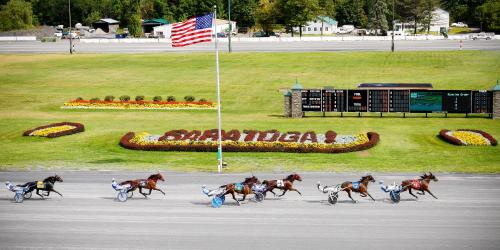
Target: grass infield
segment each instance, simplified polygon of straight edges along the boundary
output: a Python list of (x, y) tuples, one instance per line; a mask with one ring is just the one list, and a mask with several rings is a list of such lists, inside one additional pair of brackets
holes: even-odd
[[(459, 51), (454, 52), (396, 52), (282, 53), (223, 53), (220, 58), (222, 107), (222, 121), (224, 129), (276, 129), (283, 132), (295, 130), (303, 132), (311, 130), (321, 134), (330, 129), (344, 135), (372, 131), (380, 133), (380, 143), (372, 149), (360, 152), (340, 154), (250, 153), (224, 153), (224, 159), (229, 165), (228, 171), (238, 172), (257, 171), (371, 171), (412, 172), (420, 171), (500, 173), (500, 147), (460, 147), (449, 144), (436, 137), (441, 129), (459, 129), (463, 128), (484, 130), (500, 140), (500, 121), (483, 118), (465, 118), (461, 115), (451, 115), (446, 119), (439, 115), (431, 115), (429, 119), (415, 113), (406, 119), (395, 113), (381, 119), (375, 114), (362, 118), (354, 117), (318, 117), (313, 114), (305, 119), (283, 119), (283, 96), (277, 89), (292, 86), (297, 78), (305, 88), (332, 86), (339, 88), (354, 88), (360, 82), (432, 82), (435, 89), (491, 89), (500, 77), (500, 51)], [(129, 131), (161, 134), (171, 129), (209, 129), (217, 127), (216, 110), (200, 111), (150, 111), (64, 110), (59, 107), (66, 101), (79, 97), (86, 98), (128, 95), (132, 97), (143, 94), (148, 101), (154, 96), (175, 96), (178, 100), (188, 95), (216, 102), (214, 54), (191, 53), (187, 54), (95, 55), (0, 55), (0, 170), (25, 169), (132, 169), (136, 170), (163, 169), (186, 171), (214, 171), (216, 167), (216, 153), (175, 152), (151, 152), (127, 150), (118, 145), (120, 138)], [(26, 130), (51, 123), (64, 121), (84, 123), (86, 132), (54, 139), (25, 137), (21, 134)]]

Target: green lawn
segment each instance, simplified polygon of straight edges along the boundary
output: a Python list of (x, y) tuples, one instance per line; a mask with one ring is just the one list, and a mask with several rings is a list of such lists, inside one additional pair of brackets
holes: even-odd
[[(292, 86), (297, 77), (305, 88), (332, 86), (339, 88), (354, 88), (360, 82), (432, 82), (436, 89), (490, 89), (500, 77), (500, 52), (488, 51), (461, 51), (457, 52), (400, 52), (392, 54), (384, 52), (296, 53), (244, 53), (220, 54), (223, 127), (227, 129), (277, 129), (282, 131), (297, 130), (302, 131), (313, 130), (320, 134), (333, 129), (340, 134), (351, 134), (366, 131), (374, 131), (380, 133), (381, 141), (377, 146), (367, 151), (341, 154), (241, 153), (225, 153), (224, 157), (230, 166), (229, 171), (313, 170), (326, 171), (380, 171), (409, 172), (426, 170), (448, 172), (500, 172), (500, 147), (459, 147), (447, 144), (436, 137), (441, 128), (454, 129), (463, 128), (482, 129), (500, 140), (500, 121), (482, 118), (465, 118), (461, 115), (450, 118), (423, 118), (421, 114), (404, 119), (397, 116), (380, 118), (370, 117), (362, 118), (310, 117), (303, 119), (288, 119), (281, 117), (283, 98), (277, 89)], [(150, 99), (156, 95), (166, 96), (173, 95), (180, 99), (187, 95), (216, 100), (214, 55), (202, 53), (186, 54), (91, 55), (0, 55), (0, 64), (0, 169), (161, 169), (195, 171), (213, 171), (216, 167), (216, 154), (187, 152), (146, 152), (123, 149), (118, 144), (120, 137), (130, 131), (160, 134), (171, 129), (208, 129), (217, 127), (216, 111), (89, 111), (63, 110), (59, 108), (63, 102), (78, 97), (87, 99), (109, 95), (143, 95)], [(62, 121), (82, 122), (86, 127), (86, 132), (54, 139), (21, 137), (22, 131), (45, 124)]]

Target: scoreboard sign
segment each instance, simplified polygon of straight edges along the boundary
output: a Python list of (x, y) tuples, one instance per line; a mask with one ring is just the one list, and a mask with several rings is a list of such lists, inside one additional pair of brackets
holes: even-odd
[(489, 91), (449, 90), (395, 90), (389, 89), (367, 90), (348, 90), (326, 89), (305, 89), (301, 91), (302, 107), (302, 112), (390, 112), (413, 113), (431, 113), (435, 112), (454, 113), (480, 113), (491, 114), (493, 110), (493, 93)]
[(323, 112), (345, 112), (346, 110), (346, 94), (345, 96), (346, 91), (344, 90), (333, 90), (327, 89), (329, 90), (323, 90), (322, 98), (323, 100)]
[(444, 105), (444, 111), (448, 112), (449, 113), (470, 113), (471, 111), (471, 91), (444, 91), (445, 102)]
[(313, 89), (309, 90), (302, 90), (302, 111), (314, 111), (321, 112), (322, 110), (322, 90), (318, 89)]
[(367, 112), (368, 99), (368, 95), (367, 94), (368, 90), (347, 90), (348, 104), (347, 111), (350, 112)]
[(418, 113), (422, 113), (443, 112), (443, 95), (442, 91), (433, 91), (420, 90), (416, 91), (410, 91), (410, 112)]

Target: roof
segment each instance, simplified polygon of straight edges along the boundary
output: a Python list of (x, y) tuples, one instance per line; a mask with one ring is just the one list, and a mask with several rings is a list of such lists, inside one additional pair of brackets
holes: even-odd
[(119, 24), (120, 22), (116, 20), (109, 18), (102, 18), (104, 19), (100, 19), (100, 20), (93, 23), (102, 23), (115, 24)]
[(170, 22), (163, 18), (157, 18), (155, 19), (148, 19), (144, 20), (143, 24), (159, 24), (163, 25), (170, 24)]
[(362, 83), (358, 85), (358, 89), (429, 89), (429, 90), (433, 88), (432, 84), (430, 83)]
[(294, 85), (292, 86), (292, 90), (298, 90), (303, 89), (302, 85), (298, 82), (298, 79), (296, 79), (296, 81)]
[(497, 84), (494, 86), (492, 90), (495, 91), (500, 91), (500, 84), (498, 80), (497, 79)]
[(321, 21), (322, 21), (331, 25), (337, 25), (337, 21), (334, 19), (330, 17), (326, 16), (318, 16), (317, 18)]

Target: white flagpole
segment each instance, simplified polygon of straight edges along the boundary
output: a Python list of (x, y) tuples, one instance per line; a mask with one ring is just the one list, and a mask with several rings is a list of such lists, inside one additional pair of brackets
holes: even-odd
[(215, 31), (215, 41), (216, 63), (216, 73), (217, 91), (218, 123), (218, 150), (217, 154), (218, 162), (218, 173), (222, 172), (222, 146), (221, 119), (221, 114), (220, 93), (220, 88), (219, 67), (219, 58), (218, 43), (216, 18), (217, 16), (216, 5), (214, 5), (214, 19), (213, 19)]

